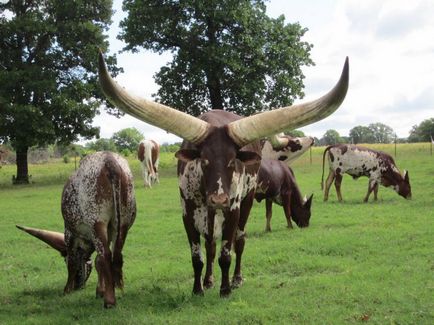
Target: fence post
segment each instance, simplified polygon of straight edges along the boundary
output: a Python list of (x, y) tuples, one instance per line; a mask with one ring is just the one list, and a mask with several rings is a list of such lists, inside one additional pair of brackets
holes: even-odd
[(310, 148), (310, 165), (312, 165), (312, 145)]

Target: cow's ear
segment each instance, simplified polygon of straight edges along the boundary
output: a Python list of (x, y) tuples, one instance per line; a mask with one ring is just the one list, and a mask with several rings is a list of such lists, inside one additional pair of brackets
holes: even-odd
[(190, 149), (180, 149), (175, 153), (175, 157), (180, 160), (186, 162), (188, 162), (196, 159), (200, 157), (200, 153), (198, 150)]
[(237, 159), (238, 159), (244, 163), (246, 165), (252, 165), (256, 163), (260, 163), (261, 159), (261, 156), (255, 152), (245, 151), (239, 151), (237, 154)]
[(311, 194), (311, 195), (306, 201), (304, 204), (304, 207), (308, 209), (310, 209), (312, 204), (313, 194)]
[(404, 170), (404, 178), (405, 182), (409, 183), (409, 176), (408, 171)]

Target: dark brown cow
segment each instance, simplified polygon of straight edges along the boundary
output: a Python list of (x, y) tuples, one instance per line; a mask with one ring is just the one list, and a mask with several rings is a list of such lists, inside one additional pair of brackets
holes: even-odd
[(257, 180), (258, 183), (255, 198), (259, 202), (266, 199), (266, 231), (271, 231), (272, 205), (273, 202), (282, 206), (286, 217), (288, 228), (292, 228), (291, 217), (299, 227), (308, 227), (311, 214), (311, 207), (313, 194), (307, 199), (302, 196), (294, 176), (292, 169), (284, 163), (278, 160), (262, 159)]
[(91, 255), (96, 249), (97, 255), (94, 263), (98, 273), (98, 285), (96, 291), (97, 296), (104, 297), (104, 306), (107, 308), (115, 305), (115, 286), (122, 289), (123, 285), (122, 267), (123, 263), (122, 250), (128, 231), (135, 219), (136, 213), (136, 206), (132, 175), (126, 160), (117, 154), (108, 152), (97, 152), (84, 158), (75, 174), (70, 177), (63, 190), (61, 208), (65, 226), (65, 234), (43, 230), (18, 226), (18, 228), (27, 232), (44, 241), (59, 251), (66, 261), (68, 273), (68, 277), (64, 292), (69, 293), (84, 286), (91, 272)]
[(235, 242), (236, 262), (232, 284), (235, 288), (242, 283), (241, 267), (241, 257), (244, 247), (244, 229), (253, 202), (257, 174), (261, 160), (259, 139), (320, 120), (335, 111), (343, 101), (348, 87), (348, 61), (346, 61), (341, 78), (333, 90), (323, 97), (313, 102), (272, 110), (244, 118), (221, 110), (212, 110), (197, 118), (164, 105), (130, 95), (109, 76), (104, 63), (102, 55), (100, 55), (100, 82), (103, 90), (112, 103), (127, 113), (139, 119), (173, 133), (184, 139), (183, 147), (177, 152), (178, 170), (184, 224), (190, 245), (194, 275), (193, 294), (203, 294), (201, 275), (204, 264), (201, 253), (200, 236), (204, 235), (207, 254), (207, 268), (203, 285), (208, 288), (213, 285), (212, 267), (215, 254), (215, 240), (220, 237), (222, 241), (220, 253), (218, 260), (222, 274), (220, 296), (228, 296), (231, 291), (229, 276), (232, 243)]
[(138, 158), (141, 163), (142, 173), (145, 187), (152, 187), (152, 185), (159, 182), (158, 170), (160, 146), (157, 142), (153, 140), (146, 140), (141, 141), (138, 148)]
[[(324, 201), (328, 201), (329, 189), (334, 180), (338, 201), (342, 201), (341, 187), (342, 177), (345, 172), (350, 175), (355, 179), (364, 176), (369, 177), (368, 191), (363, 202), (367, 202), (372, 191), (374, 191), (374, 200), (377, 200), (378, 186), (381, 184), (386, 187), (391, 187), (400, 195), (407, 199), (411, 199), (411, 188), (407, 171), (402, 175), (396, 166), (392, 157), (386, 153), (373, 150), (359, 146), (342, 144), (338, 144), (327, 147), (323, 154), (323, 161), (321, 186), (324, 191)], [(324, 188), (323, 184), (325, 157), (327, 156), (329, 163), (329, 174)]]

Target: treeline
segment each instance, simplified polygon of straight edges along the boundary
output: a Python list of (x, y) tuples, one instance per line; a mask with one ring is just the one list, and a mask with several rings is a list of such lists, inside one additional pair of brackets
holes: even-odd
[[(332, 145), (338, 143), (350, 143), (354, 144), (365, 143), (395, 143), (393, 142), (401, 143), (430, 142), (434, 133), (434, 117), (423, 121), (419, 124), (412, 127), (408, 138), (398, 138), (395, 132), (391, 127), (381, 123), (372, 123), (367, 126), (358, 125), (351, 129), (348, 136), (341, 136), (338, 131), (331, 129), (327, 130), (321, 138), (315, 138), (315, 145), (320, 146)], [(306, 135), (301, 131), (295, 130), (286, 133), (289, 135), (298, 137)]]

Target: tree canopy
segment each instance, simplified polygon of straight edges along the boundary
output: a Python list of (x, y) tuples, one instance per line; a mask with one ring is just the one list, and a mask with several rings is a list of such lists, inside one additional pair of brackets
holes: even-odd
[[(31, 146), (41, 146), (56, 142), (70, 143), (80, 137), (91, 138), (100, 131), (91, 124), (103, 97), (97, 83), (97, 48), (106, 49), (108, 45), (104, 33), (110, 25), (112, 0), (84, 1), (42, 0), (40, 1), (10, 1), (0, 4), (0, 72), (0, 105), (2, 113), (0, 117), (0, 142), (9, 142), (17, 152), (17, 183), (28, 183), (27, 152)], [(108, 57), (107, 62), (112, 73), (116, 75), (118, 70), (113, 66), (116, 62), (115, 57)]]
[(378, 122), (376, 123), (372, 123), (367, 126), (356, 126), (350, 130), (349, 135), (350, 139), (354, 144), (363, 143), (390, 143), (394, 141), (396, 137), (394, 130), (390, 127), (382, 123)]
[(434, 118), (428, 118), (430, 119), (423, 120), (420, 124), (416, 125), (413, 126), (410, 132), (409, 138), (409, 142), (427, 142), (431, 141), (431, 137), (433, 137), (434, 139)]
[(326, 132), (320, 140), (320, 143), (323, 145), (332, 145), (337, 144), (342, 142), (342, 139), (340, 135), (337, 130), (331, 129), (330, 129), (326, 131)]
[(135, 128), (125, 128), (113, 134), (112, 139), (116, 146), (118, 151), (121, 152), (125, 150), (130, 150), (128, 151), (132, 152), (136, 151), (140, 142), (144, 137), (142, 133)]
[(120, 24), (122, 30), (119, 36), (127, 45), (124, 50), (137, 51), (140, 47), (160, 53), (167, 51), (173, 52), (173, 60), (155, 75), (155, 80), (160, 88), (155, 96), (158, 101), (196, 116), (210, 109), (224, 109), (242, 115), (251, 115), (255, 112), (292, 104), (295, 98), (304, 96), (302, 66), (314, 64), (309, 55), (312, 45), (301, 40), (307, 30), (297, 23), (286, 24), (284, 15), (274, 19), (267, 16), (264, 1), (258, 0), (243, 1), (233, 0), (178, 1), (160, 0), (123, 0), (123, 9), (129, 14)]

